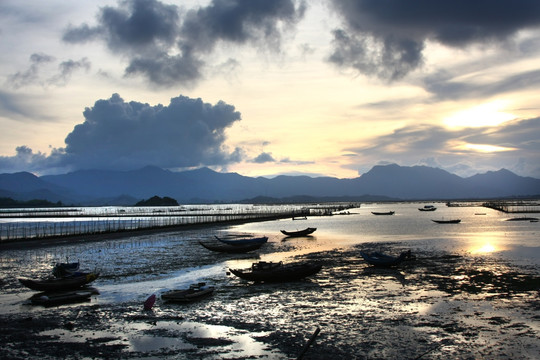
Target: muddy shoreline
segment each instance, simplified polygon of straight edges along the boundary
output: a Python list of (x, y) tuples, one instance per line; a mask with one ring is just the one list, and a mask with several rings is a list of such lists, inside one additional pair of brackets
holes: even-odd
[[(307, 359), (354, 359), (393, 359), (400, 358), (445, 359), (449, 358), (534, 359), (540, 351), (540, 279), (536, 269), (518, 268), (496, 257), (470, 256), (442, 251), (414, 249), (416, 260), (405, 263), (397, 269), (379, 269), (368, 266), (361, 258), (358, 251), (374, 249), (396, 253), (412, 246), (404, 242), (394, 243), (366, 243), (346, 248), (308, 253), (293, 260), (311, 260), (323, 263), (323, 270), (311, 278), (287, 284), (253, 284), (226, 274), (225, 270), (211, 275), (205, 280), (218, 286), (214, 296), (192, 304), (182, 305), (157, 302), (152, 311), (143, 311), (141, 299), (108, 303), (92, 302), (33, 311), (23, 304), (18, 312), (0, 315), (2, 325), (1, 346), (4, 359), (107, 358), (124, 358), (233, 359), (266, 358), (275, 359), (296, 358), (316, 328), (321, 328), (320, 333), (306, 354)], [(17, 285), (8, 280), (2, 286), (13, 293)], [(277, 251), (283, 243), (272, 243), (267, 252)], [(306, 246), (304, 242), (298, 241), (290, 246)]]

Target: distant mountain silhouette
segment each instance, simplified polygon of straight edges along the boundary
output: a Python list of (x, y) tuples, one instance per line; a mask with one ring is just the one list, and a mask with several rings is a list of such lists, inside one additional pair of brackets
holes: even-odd
[(0, 193), (21, 200), (29, 200), (29, 196), (54, 202), (60, 201), (65, 204), (118, 205), (128, 205), (153, 196), (170, 197), (182, 203), (221, 202), (238, 202), (248, 199), (275, 199), (271, 202), (307, 198), (317, 201), (348, 201), (485, 199), (490, 198), (536, 196), (540, 194), (540, 179), (519, 176), (505, 169), (463, 178), (440, 169), (423, 166), (406, 167), (393, 164), (382, 166), (375, 166), (368, 172), (355, 179), (340, 179), (331, 177), (279, 176), (271, 179), (260, 177), (255, 178), (243, 176), (236, 173), (219, 173), (207, 168), (181, 172), (174, 172), (151, 166), (129, 171), (83, 170), (61, 175), (50, 175), (39, 177), (29, 173), (0, 174)]

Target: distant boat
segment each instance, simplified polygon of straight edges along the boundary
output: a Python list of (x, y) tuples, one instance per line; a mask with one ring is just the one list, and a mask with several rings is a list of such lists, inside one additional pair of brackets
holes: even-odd
[(307, 216), (302, 216), (300, 217), (293, 217), (292, 220), (307, 220)]
[(296, 231), (290, 231), (280, 230), (282, 234), (283, 234), (290, 237), (297, 237), (306, 236), (312, 233), (318, 229), (316, 228), (309, 227), (307, 228), (302, 230)]
[(206, 297), (210, 295), (214, 292), (214, 286), (206, 286), (206, 283), (203, 282), (199, 283), (190, 285), (188, 289), (177, 290), (173, 290), (166, 292), (161, 295), (162, 300), (170, 302), (178, 302), (185, 303), (194, 301)]
[(486, 213), (475, 213), (475, 215), (486, 215)]
[(442, 220), (434, 220), (432, 219), (433, 222), (441, 224), (456, 224), (461, 222), (461, 219)]
[(269, 262), (261, 261), (252, 264), (251, 268), (243, 269), (229, 269), (231, 273), (243, 279), (251, 281), (276, 282), (285, 282), (298, 280), (317, 273), (321, 270), (322, 266), (321, 264), (314, 262), (305, 262), (284, 264), (281, 262)]
[(245, 253), (259, 249), (265, 243), (258, 243), (239, 245), (233, 245), (227, 244), (220, 242), (216, 242), (212, 243), (199, 241), (200, 244), (205, 248), (211, 251), (223, 253), (229, 253), (234, 254)]
[(395, 213), (395, 211), (390, 211), (386, 212), (370, 212), (374, 215), (394, 215)]
[(389, 267), (399, 265), (403, 261), (408, 258), (412, 258), (411, 252), (410, 250), (401, 253), (400, 255), (396, 257), (376, 252), (370, 254), (362, 251), (360, 251), (361, 256), (363, 257), (365, 261), (371, 265), (378, 267)]
[(230, 245), (237, 246), (241, 245), (258, 244), (262, 244), (267, 242), (269, 238), (265, 236), (261, 237), (238, 238), (232, 239), (227, 239), (216, 236), (215, 237), (216, 239), (223, 243)]
[(422, 208), (417, 209), (420, 211), (435, 211), (437, 208), (432, 205), (426, 205)]

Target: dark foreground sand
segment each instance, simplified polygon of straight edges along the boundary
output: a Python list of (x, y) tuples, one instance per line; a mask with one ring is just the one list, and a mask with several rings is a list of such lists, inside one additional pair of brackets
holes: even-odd
[[(81, 304), (26, 311), (29, 307), (21, 306), (21, 311), (0, 315), (0, 348), (3, 359), (82, 359), (138, 358), (219, 359), (296, 358), (316, 328), (320, 328), (320, 333), (305, 355), (305, 359), (537, 359), (540, 351), (540, 278), (535, 269), (517, 268), (493, 257), (471, 257), (437, 251), (415, 251), (417, 258), (395, 269), (374, 269), (361, 260), (358, 247), (310, 253), (297, 258), (321, 261), (324, 269), (312, 278), (288, 284), (251, 284), (224, 273), (207, 280), (218, 287), (213, 297), (188, 305), (169, 304), (158, 301), (152, 311), (144, 311), (140, 300), (101, 304), (95, 301)], [(362, 250), (376, 249), (398, 252), (406, 248), (406, 243), (362, 244)], [(4, 280), (2, 287), (12, 292), (19, 284)], [(303, 240), (295, 240), (299, 247)]]

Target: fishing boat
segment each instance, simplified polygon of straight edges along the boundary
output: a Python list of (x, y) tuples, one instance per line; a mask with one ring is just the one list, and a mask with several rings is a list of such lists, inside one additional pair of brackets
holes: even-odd
[(53, 292), (56, 291), (70, 290), (80, 288), (92, 282), (98, 278), (99, 274), (97, 273), (78, 273), (76, 275), (58, 278), (53, 278), (38, 280), (20, 278), (19, 281), (24, 285), (32, 290)]
[(269, 238), (265, 236), (261, 237), (240, 238), (230, 239), (226, 239), (221, 237), (215, 236), (215, 238), (221, 242), (229, 245), (238, 246), (242, 245), (259, 244), (263, 244), (267, 242)]
[(56, 263), (54, 267), (52, 272), (55, 277), (63, 277), (67, 276), (72, 275), (79, 271), (80, 266), (80, 262), (73, 262), (71, 263)]
[(457, 219), (443, 220), (434, 220), (432, 219), (433, 222), (440, 224), (456, 224), (461, 222), (461, 219)]
[(377, 252), (371, 253), (367, 253), (361, 250), (360, 253), (363, 258), (368, 264), (379, 267), (389, 267), (398, 265), (406, 259), (413, 257), (410, 250), (402, 253), (397, 257), (384, 254)]
[(30, 302), (34, 305), (39, 305), (47, 307), (60, 305), (90, 301), (91, 295), (100, 293), (95, 289), (89, 288), (91, 289), (83, 289), (67, 291), (49, 292), (42, 292), (35, 294), (29, 298)]
[(396, 213), (393, 211), (390, 211), (386, 212), (370, 212), (374, 215), (393, 215)]
[(422, 208), (418, 208), (419, 211), (423, 211), (426, 212), (431, 211), (435, 211), (437, 208), (432, 205), (426, 205)]
[(245, 280), (260, 282), (285, 282), (298, 280), (317, 273), (321, 270), (322, 265), (315, 262), (304, 262), (284, 264), (281, 262), (274, 262), (258, 261), (260, 262), (253, 263), (251, 267), (246, 269), (230, 269), (231, 273)]
[(265, 243), (258, 243), (239, 245), (232, 245), (220, 242), (214, 242), (214, 243), (199, 241), (200, 244), (205, 248), (211, 251), (223, 253), (234, 253), (238, 254), (241, 253), (245, 253), (259, 249)]
[(308, 228), (302, 230), (294, 231), (290, 231), (280, 230), (282, 234), (283, 234), (290, 237), (297, 237), (306, 236), (310, 234), (311, 234), (317, 230), (317, 228), (308, 227)]
[(177, 290), (173, 290), (166, 292), (161, 295), (162, 300), (170, 302), (179, 302), (183, 303), (195, 301), (208, 296), (212, 294), (215, 288), (212, 286), (206, 286), (206, 283), (202, 282), (190, 285), (188, 289)]

